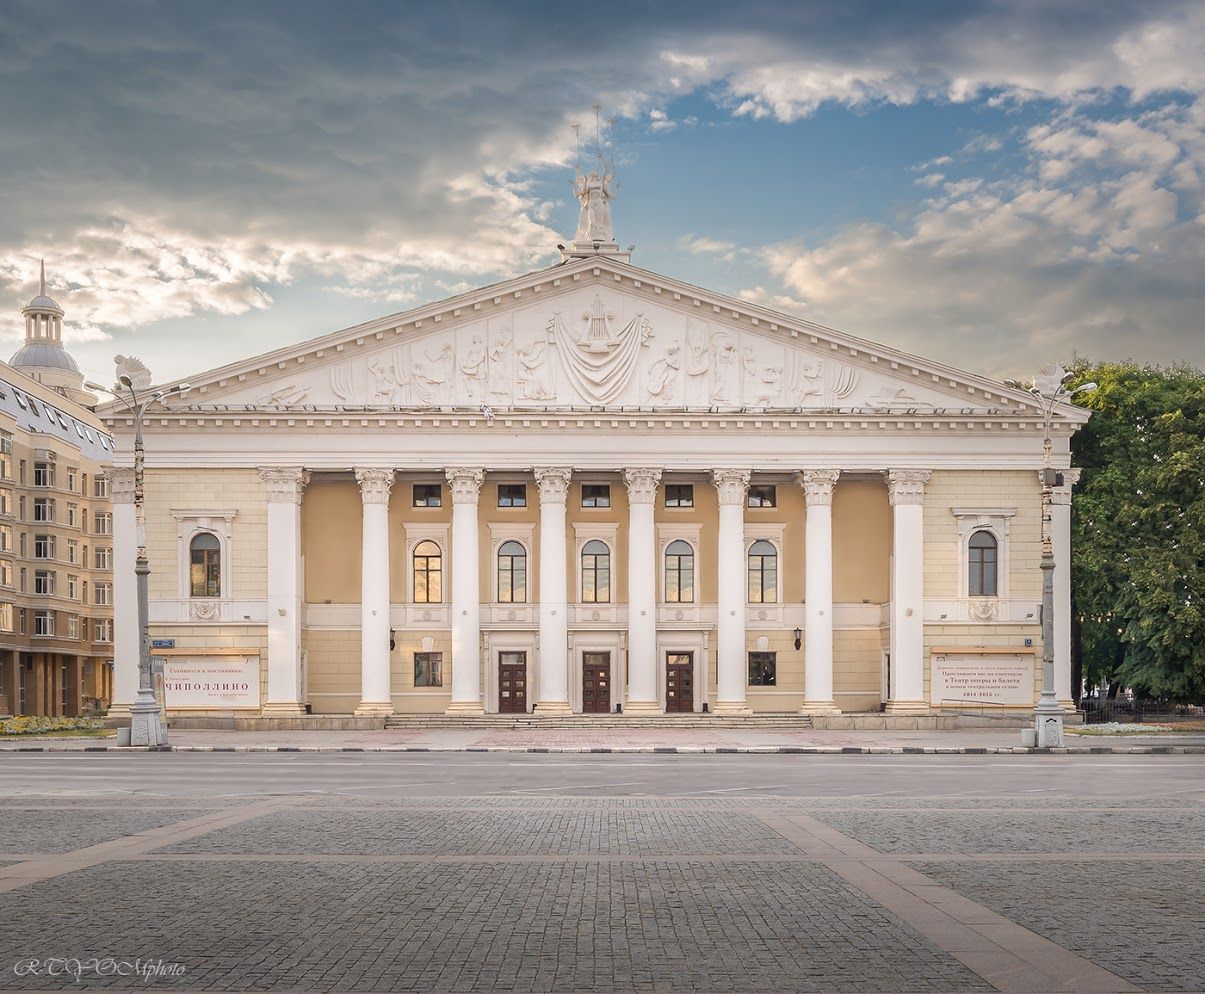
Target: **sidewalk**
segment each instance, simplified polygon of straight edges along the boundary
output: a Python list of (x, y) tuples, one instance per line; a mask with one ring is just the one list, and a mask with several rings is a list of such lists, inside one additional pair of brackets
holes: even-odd
[[(248, 732), (213, 730), (172, 730), (168, 750), (175, 752), (352, 751), (634, 753), (944, 754), (1023, 754), (1044, 752), (1020, 747), (1020, 731), (973, 729), (949, 731), (860, 731), (717, 728), (661, 729), (556, 729), (452, 728), (356, 731), (300, 731)], [(1077, 754), (1205, 753), (1205, 733), (1188, 734), (1094, 735), (1067, 734), (1065, 748), (1053, 751)], [(116, 746), (115, 738), (26, 737), (0, 740), (0, 751), (140, 751)]]

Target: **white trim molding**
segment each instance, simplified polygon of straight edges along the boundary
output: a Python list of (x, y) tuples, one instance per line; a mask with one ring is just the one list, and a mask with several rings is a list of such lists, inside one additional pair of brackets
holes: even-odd
[[(234, 593), (231, 587), (232, 525), (238, 513), (237, 508), (215, 509), (172, 509), (168, 510), (177, 523), (178, 559), (178, 585), (179, 599), (191, 603), (190, 620), (203, 621), (217, 620), (223, 610), (215, 601), (231, 599)], [(190, 543), (200, 533), (211, 533), (219, 540), (221, 598), (191, 598), (190, 593)]]
[[(1016, 507), (987, 507), (953, 506), (949, 509), (956, 520), (958, 551), (958, 598), (974, 601), (1007, 600), (1010, 596), (1010, 552), (1009, 529), (1010, 521), (1016, 514)], [(969, 598), (969, 540), (977, 531), (988, 531), (997, 541), (997, 593), (993, 596)], [(990, 604), (970, 608), (970, 620), (994, 621), (999, 614)]]

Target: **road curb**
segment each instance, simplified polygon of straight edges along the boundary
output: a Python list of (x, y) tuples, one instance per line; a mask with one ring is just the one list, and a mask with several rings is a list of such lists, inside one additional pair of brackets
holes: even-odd
[(72, 753), (89, 752), (135, 753), (140, 752), (179, 753), (507, 753), (542, 754), (757, 755), (978, 755), (1168, 755), (1205, 754), (1205, 746), (1070, 746), (1048, 749), (1020, 747), (840, 746), (474, 746), (418, 746), (398, 745), (376, 746), (336, 746), (170, 745), (158, 747), (130, 747), (86, 745), (48, 745), (10, 746), (0, 745), (0, 752)]

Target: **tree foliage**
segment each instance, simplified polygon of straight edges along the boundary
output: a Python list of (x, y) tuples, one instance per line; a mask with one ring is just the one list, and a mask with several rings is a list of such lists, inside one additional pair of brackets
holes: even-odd
[(1205, 700), (1205, 373), (1186, 366), (1163, 368), (1121, 363), (1079, 363), (1074, 368), (1077, 384), (1091, 380), (1099, 385), (1094, 393), (1081, 395), (1076, 402), (1094, 411), (1092, 419), (1072, 440), (1073, 465), (1084, 468), (1073, 506), (1074, 602), (1079, 619), (1086, 675), (1092, 682), (1104, 676), (1146, 695), (1189, 701)]

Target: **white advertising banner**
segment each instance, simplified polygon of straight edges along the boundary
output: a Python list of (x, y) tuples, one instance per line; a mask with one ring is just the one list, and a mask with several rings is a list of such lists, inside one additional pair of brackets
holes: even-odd
[(959, 654), (952, 653), (934, 655), (932, 661), (930, 698), (933, 705), (983, 704), (1009, 706), (1031, 706), (1034, 702), (1034, 656), (1029, 653), (1011, 653), (989, 654), (975, 653)]
[(258, 656), (186, 656), (164, 658), (164, 690), (166, 707), (170, 710), (188, 709), (260, 709), (260, 664)]

